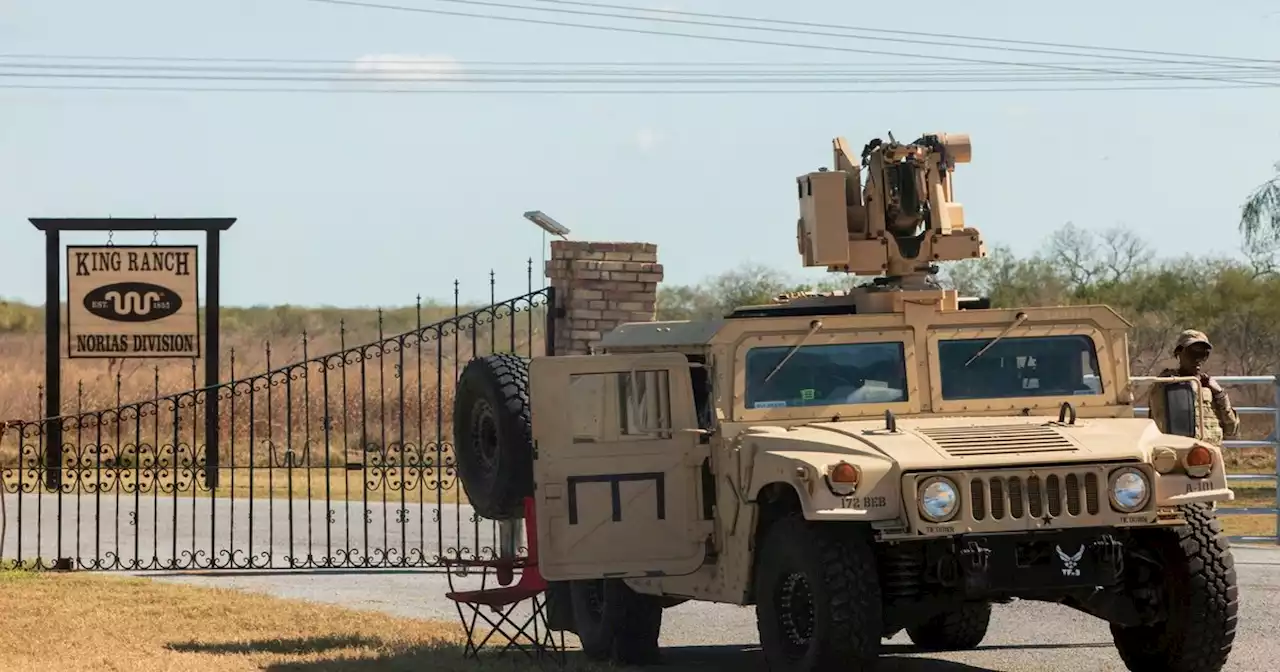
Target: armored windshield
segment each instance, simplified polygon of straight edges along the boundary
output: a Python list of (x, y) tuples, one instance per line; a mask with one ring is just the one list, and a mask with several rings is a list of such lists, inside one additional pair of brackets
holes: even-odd
[(1087, 395), (1102, 394), (1102, 389), (1096, 350), (1092, 339), (1084, 334), (1028, 337), (1006, 337), (998, 341), (966, 366), (967, 362), (992, 342), (991, 338), (950, 340), (939, 340), (938, 350), (941, 393), (944, 400), (987, 399)]
[(745, 407), (750, 409), (901, 402), (907, 400), (904, 348), (901, 342), (809, 345), (800, 347), (769, 381), (765, 380), (791, 348), (787, 346), (756, 347), (748, 350), (745, 360)]

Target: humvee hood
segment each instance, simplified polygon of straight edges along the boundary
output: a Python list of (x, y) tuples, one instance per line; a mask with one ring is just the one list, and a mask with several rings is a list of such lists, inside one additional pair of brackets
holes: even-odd
[(1043, 417), (1019, 417), (989, 418), (953, 417), (896, 420), (896, 433), (887, 429), (884, 419), (857, 421), (812, 423), (791, 430), (804, 435), (803, 440), (821, 442), (819, 431), (834, 434), (829, 443), (845, 446), (848, 439), (853, 439), (894, 460), (905, 470), (940, 468), (969, 468), (1054, 463), (1148, 460), (1152, 448), (1176, 437), (1163, 436), (1152, 421), (1145, 418), (1102, 418), (1080, 419), (1074, 424), (1059, 424)]

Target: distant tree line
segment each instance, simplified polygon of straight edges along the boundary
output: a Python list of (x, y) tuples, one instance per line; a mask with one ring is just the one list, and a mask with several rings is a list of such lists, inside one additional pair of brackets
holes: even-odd
[[(965, 295), (990, 297), (994, 306), (1107, 304), (1134, 324), (1130, 342), (1133, 373), (1150, 376), (1166, 361), (1176, 333), (1188, 327), (1208, 331), (1216, 346), (1215, 371), (1234, 374), (1280, 373), (1280, 263), (1276, 254), (1280, 247), (1280, 223), (1273, 233), (1266, 225), (1272, 221), (1269, 214), (1257, 220), (1263, 224), (1245, 231), (1244, 254), (1236, 258), (1207, 256), (1159, 257), (1150, 244), (1123, 228), (1094, 231), (1069, 223), (1056, 230), (1041, 249), (1023, 256), (1002, 245), (989, 245), (987, 258), (945, 264), (939, 281)], [(766, 303), (783, 292), (846, 288), (867, 280), (836, 274), (820, 283), (804, 282), (767, 266), (748, 264), (693, 285), (664, 284), (659, 290), (658, 319), (681, 319), (722, 315), (739, 305)]]

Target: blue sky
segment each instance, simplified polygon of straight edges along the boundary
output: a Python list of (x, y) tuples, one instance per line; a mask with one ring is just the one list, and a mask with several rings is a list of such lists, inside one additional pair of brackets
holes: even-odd
[[(459, 277), (464, 299), (488, 296), (487, 270), (496, 269), (500, 296), (524, 292), (526, 258), (541, 259), (542, 235), (519, 215), (540, 208), (570, 227), (577, 238), (655, 242), (670, 282), (689, 283), (752, 260), (803, 276), (795, 246), (795, 176), (830, 163), (830, 139), (843, 134), (856, 148), (891, 129), (901, 141), (935, 130), (972, 134), (975, 161), (957, 170), (957, 196), (988, 241), (1028, 251), (1067, 220), (1086, 227), (1129, 226), (1165, 254), (1236, 251), (1238, 204), (1280, 158), (1277, 89), (1191, 91), (729, 96), (357, 95), (0, 90), (0, 297), (43, 302), (42, 238), (25, 220), (32, 216), (236, 216), (240, 220), (224, 239), (223, 304), (404, 305), (421, 295), (447, 299)], [(464, 67), (474, 61), (822, 61), (857, 64), (917, 60), (361, 9), (290, 0), (0, 0), (0, 53), (331, 59), (352, 63), (369, 56), (448, 56)], [(958, 2), (873, 3), (821, 0), (787, 5), (759, 0), (614, 0), (620, 4), (887, 28), (1280, 60), (1274, 41), (1280, 13), (1262, 0), (1231, 2)], [(715, 34), (1005, 60), (1028, 60), (1036, 56), (797, 36), (711, 31)], [(514, 12), (413, 0), (386, 3), (507, 14)], [(115, 243), (150, 242), (151, 234), (115, 235)], [(105, 243), (103, 235), (66, 236), (69, 243)], [(592, 19), (525, 13), (529, 16), (591, 23)], [(649, 24), (651, 30), (703, 30)], [(170, 234), (160, 242), (199, 242)]]

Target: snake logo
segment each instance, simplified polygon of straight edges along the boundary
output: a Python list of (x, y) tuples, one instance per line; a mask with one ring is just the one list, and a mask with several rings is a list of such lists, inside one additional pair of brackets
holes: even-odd
[(118, 322), (143, 322), (159, 320), (173, 315), (181, 309), (182, 300), (176, 293), (162, 286), (139, 282), (122, 282), (98, 287), (86, 294), (83, 302), (86, 310), (97, 317)]

